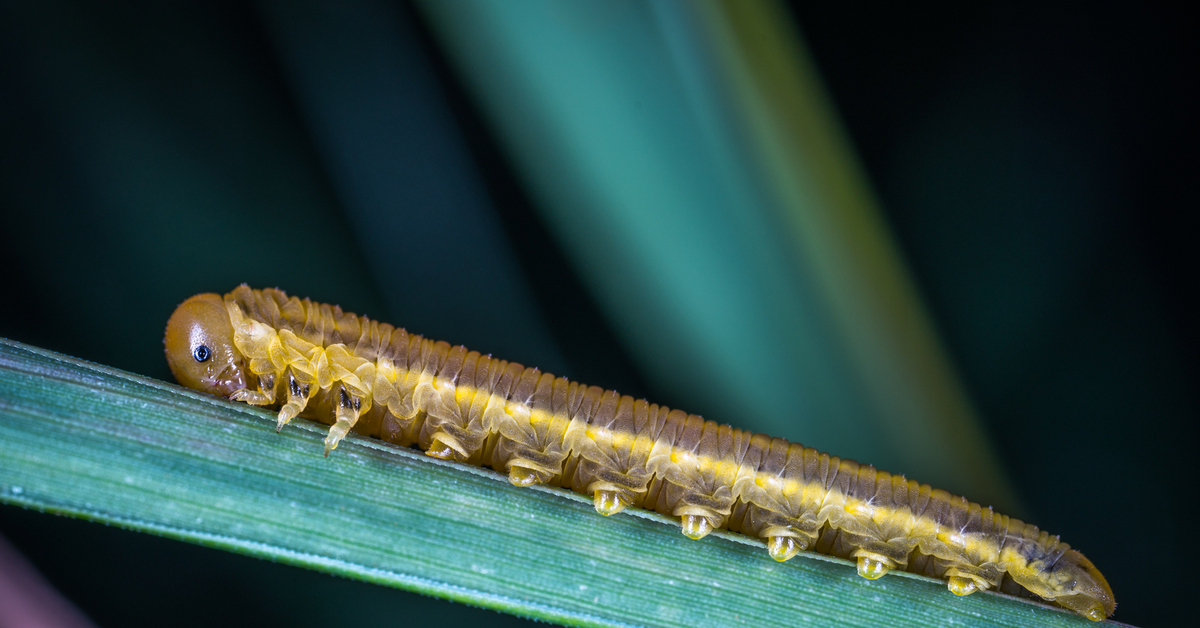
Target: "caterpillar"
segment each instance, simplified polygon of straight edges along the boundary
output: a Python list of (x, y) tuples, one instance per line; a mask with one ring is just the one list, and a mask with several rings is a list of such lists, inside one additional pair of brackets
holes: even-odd
[(897, 568), (942, 578), (956, 596), (991, 589), (1039, 596), (1097, 622), (1114, 613), (1116, 603), (1107, 581), (1085, 556), (1046, 532), (939, 489), (787, 441), (718, 424), (699, 417), (440, 342), (321, 303), (290, 297), (278, 289), (254, 290), (243, 284), (228, 295), (199, 294), (183, 302), (170, 317), (163, 342), (172, 373), (182, 385), (253, 405), (278, 408), (277, 431), (299, 415), (332, 424), (324, 443), (326, 457), (351, 430), (402, 446), (416, 445), (433, 457), (495, 468), (515, 485), (556, 484), (593, 497), (596, 511), (608, 517), (634, 505), (678, 518), (683, 534), (696, 540), (721, 527), (765, 540), (770, 557), (783, 562), (806, 549), (855, 560), (859, 575), (874, 580)]

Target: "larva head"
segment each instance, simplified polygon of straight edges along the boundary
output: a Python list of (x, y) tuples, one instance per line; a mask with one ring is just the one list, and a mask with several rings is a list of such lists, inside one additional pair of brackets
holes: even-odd
[(1068, 594), (1055, 596), (1055, 602), (1095, 621), (1100, 621), (1113, 614), (1116, 604), (1112, 591), (1105, 579), (1090, 561), (1082, 554), (1075, 550), (1068, 550), (1052, 568), (1056, 575), (1066, 573), (1069, 577), (1065, 588)]
[(209, 393), (228, 397), (233, 393), (246, 387), (245, 371), (234, 345), (234, 331), (222, 297), (209, 293), (194, 296), (179, 305), (168, 321), (164, 341), (166, 356), (173, 375), (180, 384)]

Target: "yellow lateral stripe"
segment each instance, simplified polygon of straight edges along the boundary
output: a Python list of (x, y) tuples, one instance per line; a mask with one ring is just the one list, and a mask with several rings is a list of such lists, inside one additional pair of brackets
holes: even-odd
[[(826, 489), (820, 482), (805, 483), (794, 480), (782, 480), (776, 475), (760, 473), (758, 469), (672, 447), (670, 459), (674, 464), (694, 460), (700, 472), (711, 477), (726, 475), (736, 477), (752, 477), (758, 486), (778, 491), (781, 495), (798, 494), (805, 495), (818, 494), (822, 496), (821, 504), (813, 504), (813, 510), (818, 513), (826, 504), (842, 502), (846, 511), (859, 518), (879, 522), (894, 522), (898, 516), (915, 519), (910, 529), (936, 526), (935, 539), (966, 553), (995, 557), (994, 563), (1000, 559), (1000, 548), (995, 539), (985, 535), (966, 535), (946, 528), (926, 515), (916, 516), (910, 509), (871, 504), (841, 493), (836, 487)], [(342, 380), (359, 379), (343, 367), (340, 374), (334, 374), (326, 356), (332, 351), (336, 353), (349, 351), (343, 343), (320, 348), (289, 333), (285, 346), (292, 348), (287, 364), (312, 373), (319, 379), (328, 378), (332, 384)], [(636, 433), (589, 426), (584, 433), (594, 441), (601, 431), (608, 436), (612, 446), (620, 450), (629, 450), (637, 437)], [(441, 391), (448, 386), (453, 386), (453, 399), (459, 404), (478, 395), (481, 389), (465, 384), (453, 384), (430, 373), (435, 390)], [(537, 425), (549, 419), (549, 413), (535, 412), (530, 405), (509, 400), (502, 395), (488, 392), (490, 402), (497, 402), (503, 406), (510, 404), (525, 410), (531, 425)], [(392, 367), (387, 379), (391, 382), (400, 380), (401, 370)], [(373, 369), (374, 365), (364, 358), (352, 356)], [(407, 377), (413, 369), (403, 369), (403, 377)], [(308, 346), (296, 347), (289, 346), (300, 343)], [(423, 369), (417, 376), (427, 375)], [(297, 348), (308, 354), (305, 358)], [(317, 365), (325, 363), (323, 370)]]
[[(738, 464), (736, 476), (753, 477), (758, 486), (779, 490), (781, 494), (822, 494), (822, 504), (814, 504), (814, 511), (818, 511), (827, 504), (842, 502), (847, 512), (864, 519), (893, 522), (898, 518), (911, 518), (915, 520), (908, 528), (913, 529), (936, 526), (936, 539), (951, 547), (972, 555), (989, 555), (989, 562), (1000, 562), (1001, 552), (996, 539), (984, 534), (966, 534), (947, 528), (924, 514), (917, 516), (910, 509), (875, 504), (844, 494), (836, 487), (827, 489), (819, 482), (806, 483), (794, 480), (783, 480), (776, 475), (762, 473), (748, 465)], [(696, 454), (672, 446), (671, 460), (676, 463), (680, 460), (694, 459), (700, 471), (710, 476), (728, 474), (733, 463), (726, 460)], [(629, 449), (637, 437), (636, 433), (589, 426), (584, 432), (594, 440), (600, 431), (607, 433), (613, 446), (619, 449)], [(518, 406), (528, 410), (531, 424), (536, 414), (528, 404), (514, 403), (501, 395), (489, 393), (492, 401)], [(464, 384), (456, 386), (455, 397), (461, 399), (478, 394), (480, 389)]]

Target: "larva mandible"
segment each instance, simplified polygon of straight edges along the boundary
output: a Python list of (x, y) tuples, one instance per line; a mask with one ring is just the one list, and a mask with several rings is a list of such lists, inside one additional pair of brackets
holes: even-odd
[(698, 540), (718, 526), (766, 540), (769, 556), (782, 562), (807, 549), (857, 560), (859, 574), (873, 580), (896, 568), (944, 578), (950, 591), (960, 596), (987, 589), (1024, 590), (1098, 621), (1113, 613), (1116, 603), (1106, 580), (1086, 557), (1046, 532), (949, 493), (781, 439), (751, 433), (660, 406), (432, 340), (323, 304), (288, 296), (280, 290), (253, 290), (243, 284), (228, 295), (200, 294), (187, 300), (170, 316), (164, 340), (169, 366), (180, 384), (254, 405), (279, 407), (278, 429), (299, 415), (333, 424), (325, 441), (326, 456), (351, 429), (398, 445), (416, 444), (432, 457), (494, 467), (518, 486), (552, 482), (594, 497), (596, 511), (607, 516), (634, 505), (680, 518), (683, 534)]

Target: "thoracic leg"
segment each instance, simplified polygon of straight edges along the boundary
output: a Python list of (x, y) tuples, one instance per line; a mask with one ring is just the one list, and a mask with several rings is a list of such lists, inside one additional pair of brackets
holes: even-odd
[(312, 395), (312, 389), (311, 384), (301, 384), (290, 370), (285, 373), (286, 380), (287, 402), (278, 413), (277, 432), (303, 411)]
[(258, 374), (258, 391), (252, 391), (248, 389), (242, 389), (237, 391), (230, 396), (230, 399), (234, 401), (241, 401), (253, 405), (264, 406), (274, 404), (276, 397), (276, 385), (277, 379), (274, 373), (267, 373), (263, 374)]
[(338, 444), (348, 433), (353, 427), (362, 413), (362, 404), (360, 399), (352, 394), (343, 386), (340, 390), (335, 412), (335, 422), (325, 440), (325, 456), (328, 456), (330, 451), (336, 448)]

